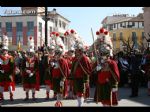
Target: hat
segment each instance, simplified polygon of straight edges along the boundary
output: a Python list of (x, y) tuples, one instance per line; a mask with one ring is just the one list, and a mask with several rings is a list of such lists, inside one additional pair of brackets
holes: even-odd
[(54, 50), (55, 49), (55, 45), (54, 47), (53, 45), (49, 47), (50, 50)]
[(56, 45), (55, 40), (54, 39), (50, 39), (50, 43), (49, 50), (54, 50)]
[(100, 52), (102, 55), (106, 55), (113, 56), (113, 46), (111, 38), (109, 35), (109, 33), (106, 29), (102, 28), (100, 28), (100, 30), (96, 32), (97, 35), (100, 40), (100, 42), (98, 39), (99, 45), (98, 43)]
[(75, 47), (76, 50), (79, 50), (84, 51), (84, 45), (82, 43), (76, 42)]
[(8, 47), (9, 44), (7, 35), (3, 35), (2, 40), (2, 47), (3, 45), (2, 49), (7, 50), (9, 50)]
[(63, 47), (64, 46), (58, 45), (57, 46), (55, 50), (55, 55), (63, 55), (65, 53)]
[(3, 46), (2, 49), (5, 50), (9, 50), (7, 46)]
[(66, 52), (64, 43), (61, 38), (57, 35), (55, 39), (55, 48), (56, 52), (61, 52), (59, 53), (64, 54)]
[(50, 37), (54, 38), (59, 36), (59, 33), (57, 32), (51, 32), (50, 35)]
[(28, 47), (28, 52), (34, 52), (34, 40), (32, 36), (29, 36), (28, 39), (28, 45), (27, 43)]

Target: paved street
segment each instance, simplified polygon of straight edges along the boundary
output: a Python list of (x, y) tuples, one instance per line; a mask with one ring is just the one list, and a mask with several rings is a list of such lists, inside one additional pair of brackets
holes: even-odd
[[(22, 99), (25, 98), (25, 94), (23, 90), (20, 86), (18, 86), (15, 91), (14, 96), (15, 101), (12, 102), (8, 100), (9, 96), (9, 93), (4, 93), (5, 101), (4, 101), (2, 106), (6, 107), (9, 106), (14, 106), (18, 107), (27, 106), (38, 106), (38, 107), (42, 106), (51, 107), (55, 105), (56, 100), (52, 100), (52, 99), (48, 101), (45, 100), (45, 90), (44, 86), (42, 87), (41, 88), (39, 92), (37, 92), (36, 97), (39, 98), (35, 101), (30, 100), (26, 102)], [(145, 88), (140, 88), (139, 95), (139, 97), (135, 98), (131, 98), (127, 97), (130, 95), (130, 89), (128, 88), (120, 88), (119, 91), (119, 97), (120, 101), (119, 102), (119, 106), (124, 106), (122, 107), (130, 106), (128, 107), (137, 106), (143, 107), (148, 106), (150, 106), (150, 97), (148, 96), (147, 95), (147, 89)], [(91, 92), (91, 98), (88, 99), (86, 103), (84, 103), (84, 106), (87, 107), (95, 107), (102, 106), (101, 103), (97, 104), (93, 102), (94, 87), (93, 89), (92, 87)], [(77, 103), (77, 101), (75, 100), (63, 100), (63, 105), (67, 107), (67, 106), (76, 107)], [(51, 91), (51, 98), (53, 95), (53, 91)], [(30, 92), (30, 96), (31, 98), (31, 94)]]

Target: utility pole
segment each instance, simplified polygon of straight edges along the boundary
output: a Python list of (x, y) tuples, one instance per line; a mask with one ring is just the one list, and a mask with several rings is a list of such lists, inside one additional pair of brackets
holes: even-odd
[(47, 7), (45, 7), (45, 46), (47, 46), (47, 19), (48, 21), (47, 16)]

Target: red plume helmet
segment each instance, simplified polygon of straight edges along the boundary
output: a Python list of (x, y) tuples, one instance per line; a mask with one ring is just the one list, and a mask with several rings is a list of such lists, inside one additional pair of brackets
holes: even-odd
[(30, 35), (29, 39), (31, 40), (32, 38)]
[(76, 32), (72, 29), (71, 30), (70, 32), (72, 33), (72, 34)]
[(99, 35), (100, 34), (98, 30), (96, 33), (96, 35)]
[(59, 35), (59, 33), (56, 33), (56, 37), (60, 36)]
[(64, 34), (64, 36), (70, 35), (69, 34), (69, 32), (67, 30)]
[(66, 31), (66, 35), (69, 35), (69, 33), (70, 32)]
[(57, 34), (55, 33), (57, 32), (52, 32), (53, 35)]
[(105, 31), (104, 34), (107, 35), (108, 35), (108, 31)]
[(100, 31), (100, 33), (104, 33), (104, 28), (101, 28)]
[(66, 36), (66, 32), (65, 31), (64, 36)]
[(58, 46), (62, 49), (63, 49), (63, 46), (61, 45)]

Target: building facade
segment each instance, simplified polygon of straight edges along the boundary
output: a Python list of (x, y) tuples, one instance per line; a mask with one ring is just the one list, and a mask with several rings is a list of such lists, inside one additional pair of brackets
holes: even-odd
[[(124, 51), (122, 50), (126, 49), (125, 43), (130, 42), (130, 44), (133, 44), (134, 42), (133, 48), (136, 49), (142, 49), (143, 47), (144, 31), (144, 23), (143, 14), (140, 14), (135, 17), (136, 16), (131, 16), (125, 14), (121, 15), (115, 15), (111, 17), (111, 16), (105, 18), (102, 22), (103, 27), (105, 27), (110, 33), (110, 35), (112, 38), (114, 50), (114, 52)], [(109, 18), (108, 20), (106, 19)]]
[[(27, 47), (27, 41), (30, 36), (32, 36), (34, 37), (34, 41), (35, 47), (36, 48), (43, 45), (45, 42), (45, 19), (44, 21), (45, 8), (41, 7), (22, 7), (22, 12), (32, 11), (37, 13), (28, 14), (24, 13), (19, 15), (13, 15), (1, 16), (0, 19), (0, 36), (1, 36), (5, 33), (6, 33), (9, 39), (9, 46), (10, 50), (16, 50), (17, 48), (18, 42), (20, 41), (23, 49), (26, 49)], [(51, 13), (51, 11), (48, 11), (48, 17), (49, 19), (47, 23), (47, 26), (48, 46), (50, 42), (50, 33), (54, 31), (56, 31), (60, 33), (60, 36), (64, 41), (63, 36), (64, 32), (67, 30), (69, 25), (70, 21), (65, 18), (56, 12), (56, 14), (52, 16)]]
[[(144, 18), (144, 27), (145, 37), (148, 39), (150, 39), (150, 7), (145, 7), (143, 8)], [(144, 44), (146, 48), (148, 45), (146, 39), (144, 41), (145, 44)]]

